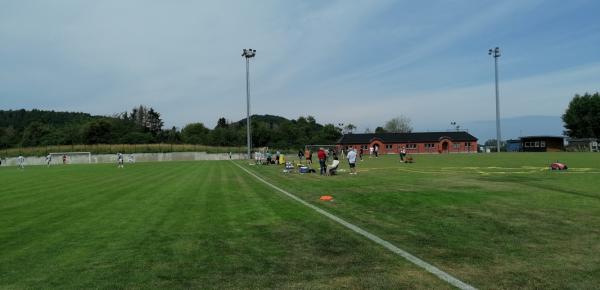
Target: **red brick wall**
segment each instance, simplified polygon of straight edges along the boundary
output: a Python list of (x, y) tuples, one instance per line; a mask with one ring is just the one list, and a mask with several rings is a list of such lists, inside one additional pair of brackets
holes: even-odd
[[(367, 147), (363, 150), (365, 155), (369, 155), (369, 148), (375, 144), (379, 144), (379, 154), (398, 154), (403, 145), (406, 149), (407, 154), (434, 153), (439, 153), (442, 149), (442, 142), (448, 142), (448, 150), (443, 153), (477, 153), (477, 141), (467, 142), (463, 141), (457, 142), (453, 142), (449, 140), (444, 140), (436, 142), (414, 143), (396, 143), (388, 144), (378, 141), (368, 144), (338, 145), (338, 149), (349, 147), (354, 147), (358, 152), (362, 145)], [(409, 148), (408, 144), (415, 144), (417, 148)], [(431, 148), (425, 145), (427, 144), (433, 144)], [(454, 148), (454, 144), (458, 144), (458, 148)], [(391, 148), (386, 148), (386, 145), (391, 145)], [(466, 146), (466, 144), (470, 144), (471, 146)]]

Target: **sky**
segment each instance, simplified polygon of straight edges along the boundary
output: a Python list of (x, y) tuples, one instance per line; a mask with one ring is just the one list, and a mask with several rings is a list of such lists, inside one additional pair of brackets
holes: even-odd
[(180, 126), (201, 121), (212, 128), (220, 117), (236, 121), (246, 116), (245, 60), (241, 55), (243, 47), (257, 49), (256, 57), (250, 60), (251, 110), (253, 114), (270, 114), (293, 118), (312, 115), (321, 123), (354, 124), (361, 130), (384, 125), (385, 121), (400, 115), (409, 117), (415, 130), (447, 130), (452, 122), (464, 124), (495, 119), (494, 59), (487, 54), (489, 48), (499, 46), (500, 107), (502, 118), (517, 118), (525, 116), (561, 116), (574, 94), (600, 91), (600, 1), (594, 0), (526, 0), (488, 1), (482, 0), (376, 1), (200, 1), (114, 0), (92, 1), (68, 0), (0, 0), (0, 109), (40, 109), (86, 112), (103, 115), (126, 111), (140, 104), (151, 106), (161, 113), (166, 126)]

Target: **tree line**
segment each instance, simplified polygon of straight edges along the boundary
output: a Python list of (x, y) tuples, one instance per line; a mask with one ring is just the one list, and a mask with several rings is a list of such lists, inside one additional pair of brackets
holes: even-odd
[[(111, 116), (94, 116), (90, 114), (77, 112), (59, 112), (39, 110), (0, 110), (0, 149), (19, 147), (27, 147), (57, 145), (98, 144), (153, 144), (158, 143), (211, 145), (216, 146), (241, 146), (246, 144), (246, 119), (232, 122), (220, 117), (215, 128), (210, 128), (199, 122), (189, 124), (180, 129), (175, 127), (165, 128), (160, 113), (151, 107), (140, 105), (127, 112), (118, 113)], [(342, 129), (330, 124), (321, 125), (311, 116), (289, 120), (283, 117), (268, 115), (253, 115), (251, 125), (253, 146), (258, 147), (292, 148), (301, 147), (307, 144), (333, 144), (341, 137)]]
[(562, 117), (562, 119), (565, 124), (565, 129), (564, 134), (573, 138), (600, 138), (600, 94), (597, 92), (593, 94), (587, 93), (583, 95), (576, 94), (570, 102), (565, 112)]

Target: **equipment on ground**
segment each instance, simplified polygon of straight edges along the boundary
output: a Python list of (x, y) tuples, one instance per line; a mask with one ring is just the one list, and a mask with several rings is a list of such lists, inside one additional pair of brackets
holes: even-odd
[(325, 201), (332, 201), (333, 199), (333, 197), (329, 195), (323, 195), (325, 196), (321, 196), (320, 199), (320, 200)]
[(550, 166), (551, 170), (567, 170), (568, 168), (567, 164), (561, 163), (557, 161), (557, 162), (552, 163)]

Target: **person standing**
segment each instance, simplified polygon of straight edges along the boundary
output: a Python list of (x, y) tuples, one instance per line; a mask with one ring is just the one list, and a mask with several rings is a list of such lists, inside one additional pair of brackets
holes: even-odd
[(49, 153), (46, 157), (47, 167), (50, 167), (52, 159), (52, 155), (50, 154)]
[(379, 146), (377, 145), (375, 146), (374, 147), (374, 154), (377, 159), (378, 157)]
[(404, 146), (403, 146), (400, 151), (400, 160), (403, 164), (405, 161), (404, 159), (406, 155), (406, 150)]
[(321, 175), (326, 174), (327, 169), (326, 171), (327, 166), (326, 164), (327, 154), (326, 154), (324, 149), (319, 147), (318, 156), (320, 167), (320, 173)]
[(312, 164), (312, 154), (308, 148), (306, 149), (305, 150), (304, 154), (307, 164)]
[(364, 151), (362, 147), (362, 145), (359, 151), (359, 157), (361, 161), (363, 161), (363, 157)]
[(67, 161), (67, 156), (65, 153), (62, 157), (63, 165), (65, 165)]
[(373, 154), (374, 150), (375, 149), (371, 146), (369, 149), (369, 158), (371, 158)]
[(123, 168), (124, 166), (124, 159), (123, 154), (119, 152), (120, 153), (117, 153), (118, 168)]
[(298, 151), (298, 157), (300, 162), (301, 162), (304, 155), (304, 154), (301, 149)]
[(17, 162), (18, 168), (24, 169), (25, 158), (21, 155), (19, 157), (18, 155)]
[(349, 161), (350, 173), (352, 175), (356, 175), (356, 161), (357, 155), (356, 151), (352, 148), (351, 148), (348, 153), (347, 155), (348, 163)]

